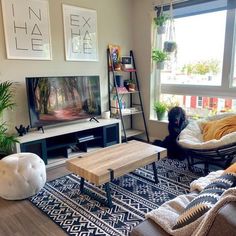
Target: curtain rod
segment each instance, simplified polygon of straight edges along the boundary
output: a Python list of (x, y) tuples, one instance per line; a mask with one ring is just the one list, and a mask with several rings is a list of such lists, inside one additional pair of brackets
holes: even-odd
[[(169, 2), (161, 3), (160, 0), (158, 1), (153, 2), (153, 7), (156, 8), (164, 6), (169, 6), (170, 4), (170, 0)], [(173, 0), (172, 3), (173, 4), (185, 2), (189, 1), (187, 0)]]

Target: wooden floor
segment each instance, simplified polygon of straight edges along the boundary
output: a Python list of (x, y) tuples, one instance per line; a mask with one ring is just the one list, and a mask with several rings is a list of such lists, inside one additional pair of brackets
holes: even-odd
[[(0, 198), (0, 236), (61, 236), (68, 235), (62, 230), (52, 221), (38, 209), (31, 204), (28, 200), (16, 201), (8, 201)], [(47, 170), (47, 180), (49, 181), (56, 178), (63, 176), (69, 173), (66, 169), (64, 165), (60, 167), (57, 167)]]

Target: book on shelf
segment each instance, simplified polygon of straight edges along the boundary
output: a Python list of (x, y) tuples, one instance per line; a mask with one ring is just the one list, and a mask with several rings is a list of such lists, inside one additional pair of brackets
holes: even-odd
[[(124, 93), (128, 93), (128, 90), (124, 87), (117, 87), (117, 92), (120, 94)], [(112, 93), (114, 93), (115, 95), (116, 91), (115, 86), (114, 88), (113, 86)]]

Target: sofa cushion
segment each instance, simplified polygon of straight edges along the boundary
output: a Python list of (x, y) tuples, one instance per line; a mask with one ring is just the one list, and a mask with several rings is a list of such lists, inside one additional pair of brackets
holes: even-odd
[(224, 172), (225, 173), (235, 173), (236, 175), (236, 163), (234, 163), (228, 167)]
[(236, 132), (236, 116), (230, 116), (217, 120), (216, 120), (205, 122), (202, 123), (202, 127), (203, 139), (204, 141), (208, 141), (214, 139), (220, 140), (222, 137), (230, 133), (235, 132)]
[(201, 119), (196, 121), (191, 121), (187, 127), (183, 130), (181, 132), (177, 140), (178, 144), (182, 147), (188, 149), (198, 149), (202, 150), (209, 149), (214, 149), (218, 148), (235, 143), (236, 143), (236, 132), (233, 132), (223, 136), (221, 139), (212, 139), (208, 141), (205, 142), (203, 139), (202, 130), (202, 124), (207, 122), (210, 121), (214, 121), (214, 122), (220, 119), (222, 119), (226, 117), (231, 117), (236, 115), (235, 113), (224, 113), (226, 114), (214, 115), (216, 116), (211, 116), (205, 119)]
[(222, 194), (229, 188), (236, 186), (236, 175), (231, 173), (226, 173), (216, 179), (202, 190), (197, 197), (194, 198), (187, 206), (182, 214), (178, 217), (177, 222), (173, 227), (172, 229), (174, 230), (185, 226), (193, 222), (203, 215), (216, 204)]

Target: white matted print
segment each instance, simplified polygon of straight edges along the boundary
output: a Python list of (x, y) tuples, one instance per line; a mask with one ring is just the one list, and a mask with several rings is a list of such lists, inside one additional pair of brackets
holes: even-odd
[(2, 8), (4, 24), (5, 38), (7, 54), (7, 59), (22, 59), (45, 60), (52, 60), (51, 51), (50, 22), (49, 19), (49, 8), (47, 0), (2, 0)]
[(87, 9), (63, 4), (64, 29), (65, 44), (65, 48), (66, 60), (71, 61), (98, 61), (97, 30), (97, 14), (95, 10)]

